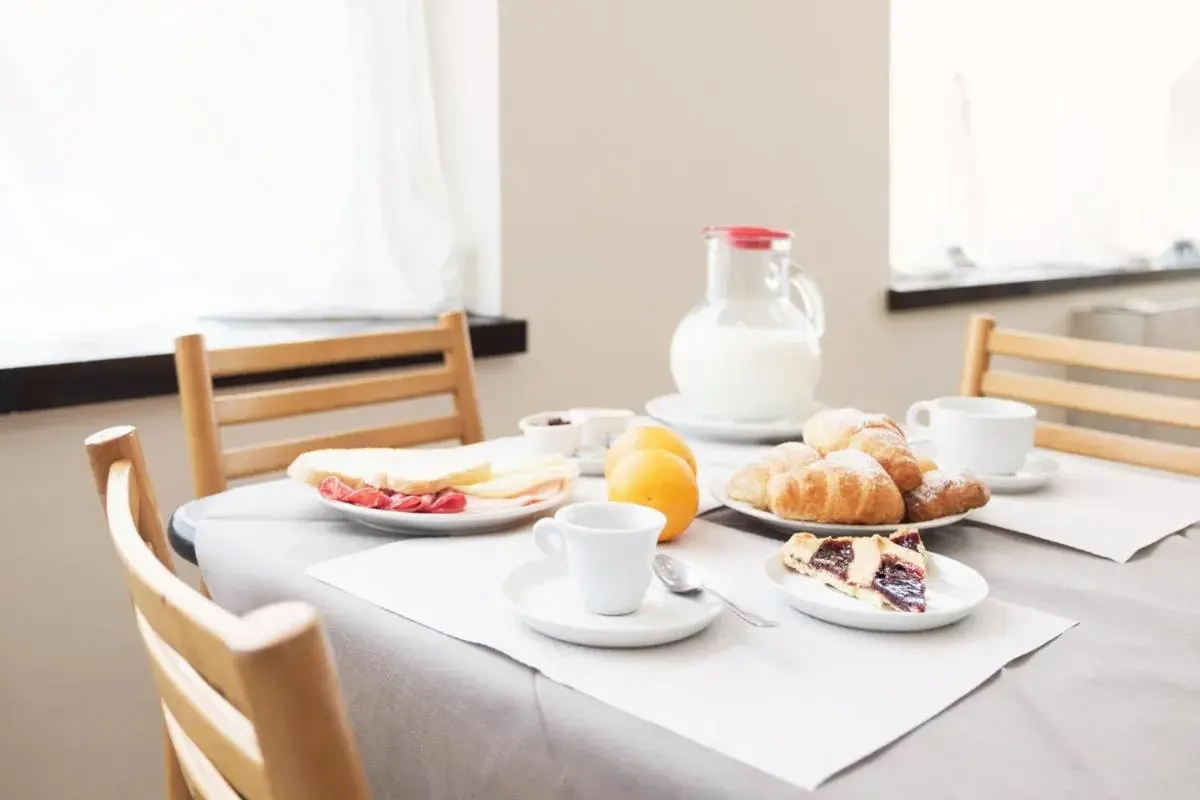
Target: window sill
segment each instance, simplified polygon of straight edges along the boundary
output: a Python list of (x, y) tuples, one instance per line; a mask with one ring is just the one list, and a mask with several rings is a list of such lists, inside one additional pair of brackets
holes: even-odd
[(1058, 268), (1034, 268), (1006, 273), (980, 269), (961, 269), (947, 276), (927, 277), (893, 275), (887, 296), (887, 310), (895, 312), (967, 303), (1055, 294), (1086, 289), (1200, 278), (1200, 263), (1188, 263), (1183, 265), (1151, 269), (1069, 270)]
[[(42, 341), (24, 341), (0, 344), (0, 414), (176, 394), (177, 388), (173, 356), (173, 337), (178, 333), (200, 330), (214, 347), (252, 346), (298, 340), (327, 338), (355, 333), (381, 332), (428, 325), (433, 321), (362, 320), (358, 321), (264, 322), (204, 322), (186, 331), (159, 329), (119, 332)], [(469, 326), (473, 351), (476, 359), (523, 353), (527, 351), (527, 324), (525, 320), (470, 315)], [(218, 388), (265, 381), (350, 373), (434, 361), (437, 356), (417, 356), (356, 362), (261, 375), (233, 377), (216, 381)]]

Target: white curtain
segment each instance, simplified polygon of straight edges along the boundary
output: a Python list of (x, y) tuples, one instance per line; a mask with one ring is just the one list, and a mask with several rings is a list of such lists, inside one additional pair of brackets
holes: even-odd
[(332, 316), (425, 314), (460, 302), (454, 233), (439, 159), (423, 0), (253, 0), (0, 0), (0, 333), (36, 333), (185, 320), (200, 315)]
[(1071, 268), (1165, 265), (1181, 255), (1176, 243), (1200, 239), (1200, 3), (1195, 0), (892, 0), (891, 101), (891, 257), (894, 270), (923, 273), (963, 264), (999, 269), (1049, 265)]

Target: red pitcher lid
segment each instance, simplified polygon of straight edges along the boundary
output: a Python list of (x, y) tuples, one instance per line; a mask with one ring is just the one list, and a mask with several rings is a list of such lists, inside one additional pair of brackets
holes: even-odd
[(769, 249), (773, 242), (791, 238), (791, 232), (752, 226), (726, 226), (721, 225), (704, 227), (703, 232), (706, 236), (723, 238), (732, 248), (754, 250)]

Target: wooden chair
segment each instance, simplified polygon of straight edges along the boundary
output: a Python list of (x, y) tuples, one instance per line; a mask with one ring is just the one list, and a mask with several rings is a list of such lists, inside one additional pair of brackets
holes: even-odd
[[(1067, 366), (1075, 366), (1135, 375), (1200, 382), (1200, 353), (1061, 337), (997, 328), (992, 317), (978, 314), (969, 321), (964, 367), (960, 389), (961, 395), (997, 397), (1191, 429), (1200, 429), (1200, 400), (991, 369), (990, 360), (993, 355)], [(1038, 422), (1035, 443), (1044, 448), (1200, 476), (1200, 448), (1048, 422)]]
[[(199, 333), (176, 338), (175, 358), (184, 424), (196, 496), (201, 497), (225, 490), (227, 480), (282, 470), (300, 453), (320, 448), (399, 447), (456, 439), (467, 445), (483, 439), (466, 314), (456, 311), (442, 315), (436, 327), (261, 346), (208, 350)], [(222, 449), (220, 427), (302, 415), (307, 413), (444, 394), (453, 395), (454, 415), (231, 449)], [(250, 375), (355, 361), (438, 353), (444, 358), (440, 366), (407, 370), (398, 374), (347, 379), (315, 385), (241, 392), (214, 397), (213, 378)]]
[(201, 798), (208, 800), (327, 800), (331, 798), (361, 800), (369, 796), (322, 627), (314, 609), (302, 603), (276, 604), (238, 618), (206, 599), (175, 576), (157, 504), (134, 428), (125, 426), (99, 432), (86, 440), (88, 456), (133, 604), (136, 624), (150, 659), (165, 722), (167, 790), (168, 799)]

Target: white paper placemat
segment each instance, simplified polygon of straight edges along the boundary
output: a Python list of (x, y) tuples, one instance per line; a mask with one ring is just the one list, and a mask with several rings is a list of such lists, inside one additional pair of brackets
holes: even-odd
[(762, 562), (779, 544), (700, 520), (668, 551), (709, 568), (738, 602), (782, 621), (777, 629), (754, 629), (726, 613), (697, 637), (667, 646), (642, 650), (600, 650), (560, 643), (528, 630), (513, 618), (499, 595), (498, 584), (513, 567), (539, 556), (527, 531), (468, 538), (402, 541), (313, 565), (306, 574), (378, 606), (456, 638), (494, 648), (559, 682), (808, 790), (928, 720), (974, 689), (1008, 662), (1047, 643), (1074, 625), (1072, 621), (991, 598), (962, 623), (936, 631), (910, 634), (869, 633), (825, 624), (792, 611), (773, 595), (762, 576)]
[(1139, 549), (1200, 522), (1200, 480), (1168, 473), (1067, 454), (1040, 450), (1038, 452), (1057, 461), (1060, 468), (1045, 488), (1029, 494), (1003, 495), (994, 493), (988, 505), (972, 513), (971, 520), (1043, 539), (1121, 562), (1128, 561)]

